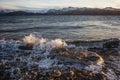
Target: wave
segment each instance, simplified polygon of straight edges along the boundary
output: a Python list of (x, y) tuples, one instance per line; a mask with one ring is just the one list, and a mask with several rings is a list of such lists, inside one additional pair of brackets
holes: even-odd
[(0, 33), (11, 32), (18, 32), (31, 30), (35, 29), (39, 30), (37, 29), (41, 30), (46, 29), (76, 29), (85, 28), (82, 26), (69, 26), (65, 27), (61, 26), (44, 26), (42, 27), (30, 27), (19, 29), (15, 29), (9, 30), (11, 29), (7, 30), (8, 29), (4, 30), (0, 30)]
[(52, 28), (48, 27), (33, 27), (31, 28), (25, 28), (19, 29), (7, 30), (0, 30), (0, 33), (9, 32), (17, 32), (29, 30), (36, 29), (47, 29), (45, 28), (50, 29)]

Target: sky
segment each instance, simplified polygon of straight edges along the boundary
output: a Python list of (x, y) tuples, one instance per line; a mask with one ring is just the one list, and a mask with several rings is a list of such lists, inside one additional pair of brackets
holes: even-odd
[(103, 8), (107, 7), (120, 8), (120, 0), (0, 0), (0, 9), (38, 9), (51, 8), (55, 8), (70, 7), (83, 7), (98, 8)]

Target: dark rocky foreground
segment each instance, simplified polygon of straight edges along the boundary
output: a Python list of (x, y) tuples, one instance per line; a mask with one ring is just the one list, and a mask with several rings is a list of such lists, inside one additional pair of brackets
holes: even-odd
[[(65, 42), (69, 45), (65, 47), (54, 48), (51, 50), (47, 52), (44, 49), (42, 50), (33, 49), (35, 48), (31, 46), (33, 45), (22, 45), (20, 42), (18, 46), (14, 41), (12, 43), (16, 44), (18, 48), (13, 50), (12, 50), (10, 45), (9, 44), (8, 46), (9, 42), (6, 44), (0, 45), (1, 52), (0, 53), (0, 80), (119, 80), (120, 78), (120, 40), (118, 39), (108, 39), (110, 40), (92, 41), (75, 41)], [(12, 45), (13, 48), (16, 45)], [(4, 47), (2, 46), (6, 46), (6, 50)]]

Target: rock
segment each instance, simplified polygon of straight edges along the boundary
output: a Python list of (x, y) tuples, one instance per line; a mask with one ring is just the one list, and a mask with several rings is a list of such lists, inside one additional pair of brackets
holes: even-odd
[(118, 48), (119, 44), (119, 39), (113, 39), (108, 41), (103, 44), (103, 48)]
[(22, 50), (32, 50), (33, 49), (33, 45), (29, 44), (28, 44), (24, 46), (25, 45), (22, 46), (17, 47)]
[(56, 80), (54, 78), (50, 78), (49, 80)]
[(73, 70), (70, 70), (70, 75), (72, 76), (76, 75), (75, 74)]
[(62, 75), (61, 71), (57, 70), (54, 70), (53, 76), (56, 77), (60, 77)]
[[(71, 65), (72, 66), (74, 64), (78, 64), (79, 66), (76, 68), (81, 68), (81, 69), (88, 65), (88, 66), (94, 64), (94, 65), (101, 64), (105, 61), (104, 60), (101, 56), (96, 53), (88, 51), (77, 49), (61, 49), (63, 50), (59, 49), (54, 49), (52, 52), (51, 54), (54, 55), (52, 53), (56, 53), (56, 56), (55, 56), (57, 59), (59, 63), (59, 64), (63, 64), (67, 66), (67, 65)], [(80, 65), (82, 66), (84, 67), (79, 67)], [(49, 57), (51, 57), (50, 55)]]
[(22, 61), (22, 58), (20, 57), (18, 58), (16, 58), (17, 63), (18, 62)]

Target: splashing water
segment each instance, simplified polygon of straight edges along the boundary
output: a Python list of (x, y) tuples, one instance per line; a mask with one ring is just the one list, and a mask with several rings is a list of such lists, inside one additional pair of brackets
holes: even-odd
[(23, 40), (24, 44), (28, 45), (32, 45), (33, 47), (33, 51), (32, 49), (33, 53), (40, 53), (44, 51), (43, 56), (44, 58), (38, 62), (36, 63), (40, 65), (38, 66), (41, 68), (50, 68), (52, 66), (57, 66), (56, 62), (57, 64), (57, 59), (51, 59), (47, 57), (49, 56), (52, 49), (58, 48), (62, 48), (67, 46), (67, 44), (64, 40), (60, 39), (50, 40), (40, 37), (38, 37), (38, 34), (31, 34), (29, 35), (24, 37)]
[(46, 39), (37, 37), (35, 34), (31, 34), (27, 36), (24, 37), (26, 38), (23, 38), (24, 43), (26, 44), (30, 44), (34, 46), (34, 48), (40, 47), (38, 48), (42, 49), (51, 50), (51, 49), (56, 48), (61, 48), (67, 46), (67, 45), (64, 40), (60, 39), (50, 40), (50, 41)]
[(35, 34), (31, 34), (27, 36), (24, 37), (26, 38), (23, 38), (23, 41), (27, 44), (37, 45), (42, 44), (47, 41), (45, 40), (47, 39), (37, 37)]

